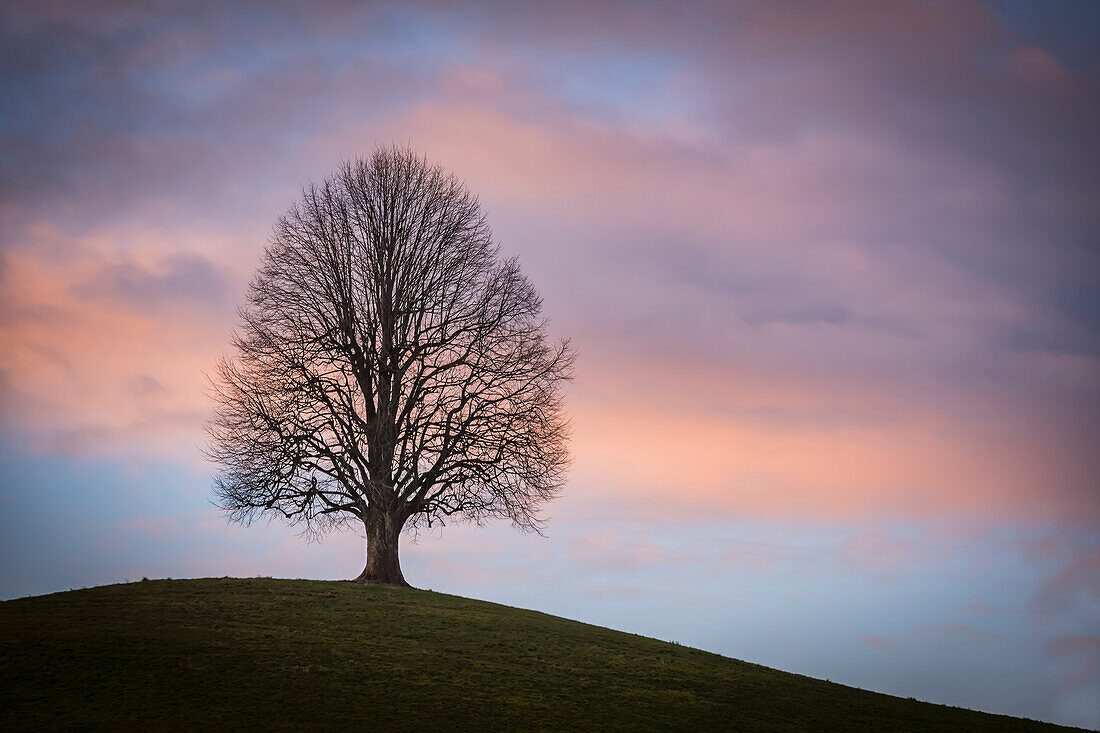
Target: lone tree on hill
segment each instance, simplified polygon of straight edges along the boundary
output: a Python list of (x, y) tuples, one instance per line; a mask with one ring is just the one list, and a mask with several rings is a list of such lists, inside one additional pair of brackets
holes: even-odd
[(213, 487), (217, 503), (235, 521), (249, 523), (264, 513), (276, 513), (311, 536), (361, 523), (365, 529), (367, 561), (357, 582), (406, 585), (399, 563), (399, 535), (405, 527), (431, 526), (455, 515), (479, 523), (493, 517), (509, 518), (520, 529), (539, 529), (539, 507), (560, 493), (569, 457), (561, 387), (571, 376), (573, 354), (567, 341), (549, 340), (540, 298), (514, 259), (501, 259), (476, 197), (458, 180), (407, 149), (386, 148), (345, 165), (320, 186), (312, 185), (277, 223), (241, 313), (243, 324), (233, 338), (235, 355), (218, 360), (212, 382), (216, 412), (210, 423), (208, 455), (222, 467)]

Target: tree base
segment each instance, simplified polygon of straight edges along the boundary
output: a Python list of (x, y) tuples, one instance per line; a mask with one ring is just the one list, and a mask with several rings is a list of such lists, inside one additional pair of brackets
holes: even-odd
[(381, 577), (374, 575), (369, 575), (365, 572), (350, 581), (354, 583), (376, 585), (386, 585), (402, 587), (413, 587), (407, 583), (403, 577), (399, 576), (397, 578), (389, 577)]

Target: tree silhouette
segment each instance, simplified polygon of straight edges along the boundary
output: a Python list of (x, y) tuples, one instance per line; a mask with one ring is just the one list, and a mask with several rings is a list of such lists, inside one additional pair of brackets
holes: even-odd
[(539, 529), (539, 507), (560, 493), (568, 461), (568, 424), (563, 413), (562, 384), (571, 377), (573, 354), (567, 341), (550, 341), (539, 296), (513, 259), (501, 259), (478, 201), (459, 180), (405, 148), (385, 148), (347, 164), (319, 186), (312, 185), (277, 223), (241, 313), (242, 324), (233, 338), (234, 355), (219, 359), (212, 379), (215, 414), (208, 426), (208, 455), (221, 466), (213, 487), (217, 503), (232, 520), (249, 523), (264, 513), (276, 513), (311, 536), (361, 523), (365, 530), (367, 562), (357, 582), (406, 585), (399, 563), (399, 535), (405, 527), (431, 526), (453, 516), (475, 521), (506, 517), (521, 529)]

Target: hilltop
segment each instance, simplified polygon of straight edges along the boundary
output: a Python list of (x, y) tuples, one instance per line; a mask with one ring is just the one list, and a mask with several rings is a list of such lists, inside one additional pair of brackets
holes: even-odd
[(145, 581), (0, 602), (0, 725), (4, 730), (73, 727), (196, 729), (210, 727), (280, 729), (302, 728), (572, 730), (630, 729), (788, 731), (1066, 731), (1053, 725), (898, 698), (766, 668), (694, 649), (525, 610), (421, 590), (322, 581), (227, 578)]

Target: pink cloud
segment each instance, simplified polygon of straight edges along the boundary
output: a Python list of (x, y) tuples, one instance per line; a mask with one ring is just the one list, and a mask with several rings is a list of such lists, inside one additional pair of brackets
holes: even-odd
[(223, 345), (230, 302), (218, 269), (186, 247), (176, 259), (163, 260), (156, 251), (172, 251), (156, 234), (134, 233), (129, 250), (145, 261), (111, 252), (119, 242), (108, 238), (68, 239), (47, 226), (30, 229), (22, 246), (4, 252), (2, 277), (4, 318), (0, 323), (0, 335), (10, 346), (0, 358), (6, 402), (21, 409), (4, 415), (7, 427), (29, 437), (32, 447), (50, 452), (143, 455), (183, 457), (194, 450), (207, 409), (204, 374)]
[(1100, 547), (1094, 546), (1079, 547), (1068, 543), (1056, 542), (1052, 547), (1046, 546), (1032, 550), (1032, 554), (1044, 559), (1051, 558), (1060, 561), (1058, 570), (1046, 578), (1035, 594), (1030, 605), (1035, 613), (1048, 618), (1079, 613), (1091, 616), (1089, 622), (1100, 623), (1100, 555)]
[[(483, 200), (506, 253), (518, 252), (547, 296), (547, 311), (581, 349), (580, 377), (574, 389), (576, 485), (648, 517), (807, 517), (840, 520), (888, 515), (1092, 523), (1100, 517), (1093, 444), (1100, 434), (1094, 415), (1100, 360), (1086, 349), (1001, 347), (1012, 334), (1056, 335), (1069, 344), (1090, 336), (1055, 309), (1039, 310), (1009, 282), (978, 274), (943, 253), (943, 242), (996, 263), (1001, 232), (972, 224), (999, 221), (1013, 212), (1016, 181), (1000, 168), (957, 157), (952, 136), (897, 117), (879, 76), (836, 51), (836, 40), (859, 34), (859, 55), (879, 57), (918, 100), (974, 89), (1011, 98), (1011, 77), (985, 74), (970, 52), (1001, 43), (1005, 32), (978, 3), (937, 6), (853, 2), (824, 14), (819, 8), (704, 6), (684, 15), (633, 13), (619, 43), (639, 53), (663, 47), (685, 50), (684, 63), (654, 73), (654, 88), (684, 75), (714, 83), (708, 97), (691, 98), (689, 130), (673, 119), (631, 127), (620, 117), (587, 115), (572, 100), (537, 82), (539, 64), (504, 64), (516, 51), (507, 40), (478, 37), (461, 63), (446, 60), (430, 71), (390, 75), (393, 64), (376, 56), (322, 69), (297, 45), (277, 71), (195, 77), (242, 90), (186, 111), (200, 128), (228, 133), (232, 146), (188, 128), (126, 137), (88, 129), (87, 154), (64, 168), (86, 208), (102, 211), (103, 180), (118, 180), (128, 205), (75, 231), (56, 222), (30, 225), (6, 259), (4, 390), (40, 446), (105, 453), (136, 442), (159, 452), (194, 448), (205, 406), (202, 375), (226, 341), (233, 305), (181, 297), (215, 289), (238, 295), (274, 216), (300, 182), (384, 140), (408, 141), (463, 177)], [(168, 75), (219, 48), (218, 27), (205, 25), (117, 49), (125, 69), (147, 62)], [(618, 14), (614, 4), (563, 8), (538, 48), (553, 62), (559, 45), (590, 50)], [(165, 202), (185, 200), (218, 211), (223, 193), (258, 187), (243, 207), (189, 226)], [(1006, 60), (1010, 73), (1050, 75), (1062, 66), (1039, 47), (1026, 46)], [(313, 100), (309, 114), (283, 130), (275, 113), (288, 99)], [(341, 10), (327, 8), (310, 29), (336, 34)], [(724, 33), (700, 40), (694, 29), (701, 15)], [(527, 15), (502, 6), (500, 23), (523, 22)], [(772, 135), (766, 113), (796, 126)], [(274, 170), (283, 194), (268, 190)], [(264, 26), (265, 43), (283, 31)], [(868, 128), (863, 115), (890, 123)], [(861, 99), (856, 118), (843, 106)], [(95, 20), (74, 7), (80, 24)], [(125, 28), (142, 18), (115, 18)]]
[(688, 561), (699, 562), (700, 558), (688, 556), (655, 543), (633, 539), (629, 540), (610, 534), (585, 534), (570, 541), (569, 548), (569, 556), (570, 562), (601, 569), (619, 571), (629, 571), (656, 564), (670, 562), (678, 564)]
[(863, 636), (858, 639), (863, 644), (880, 649), (892, 649), (896, 647), (898, 643), (894, 640), (886, 637), (871, 635), (873, 636)]
[(1080, 688), (1086, 685), (1092, 685), (1094, 690), (1100, 681), (1100, 637), (1084, 635), (1071, 635), (1056, 638), (1048, 644), (1048, 653), (1065, 667), (1064, 685), (1070, 689)]

